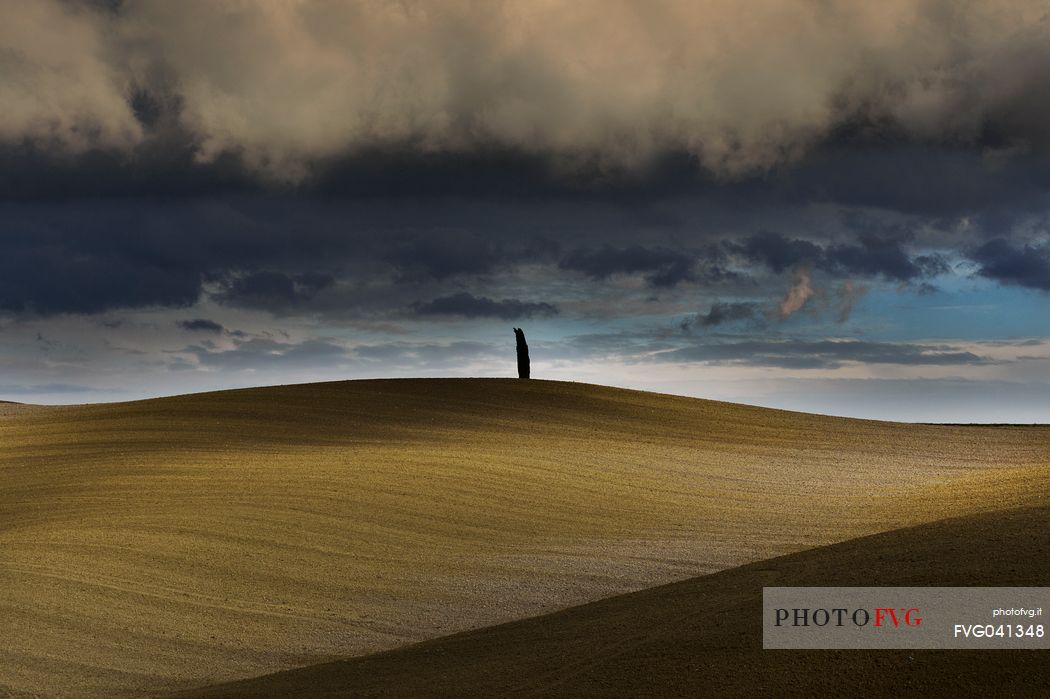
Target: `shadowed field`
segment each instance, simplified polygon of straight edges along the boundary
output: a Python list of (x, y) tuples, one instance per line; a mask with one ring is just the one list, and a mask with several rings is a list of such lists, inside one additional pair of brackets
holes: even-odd
[(762, 651), (762, 586), (1000, 586), (1043, 586), (1050, 577), (1050, 508), (1043, 507), (977, 515), (874, 535), (606, 600), (547, 615), (431, 641), (383, 653), (289, 671), (185, 693), (184, 697), (311, 696), (619, 696), (818, 697), (987, 696), (1045, 697), (1050, 678), (1047, 651)]
[(839, 419), (578, 384), (538, 381), (462, 379), (362, 381), (242, 390), (110, 405), (31, 409), (8, 405), (0, 415), (0, 619), (0, 691), (82, 695), (129, 694), (191, 687), (380, 650), (536, 614), (852, 537), (947, 517), (1050, 501), (1050, 429), (917, 426)]

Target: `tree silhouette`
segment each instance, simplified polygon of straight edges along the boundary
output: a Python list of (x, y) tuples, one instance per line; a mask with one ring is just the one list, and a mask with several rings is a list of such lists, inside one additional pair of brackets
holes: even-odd
[(519, 328), (514, 328), (516, 340), (517, 365), (519, 378), (526, 379), (530, 378), (530, 363), (528, 347), (523, 330)]

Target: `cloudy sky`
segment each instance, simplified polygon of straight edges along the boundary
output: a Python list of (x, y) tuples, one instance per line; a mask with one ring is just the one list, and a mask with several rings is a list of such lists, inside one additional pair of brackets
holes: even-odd
[(0, 0), (0, 399), (33, 402), (95, 402), (250, 385), (386, 376), (514, 376), (513, 326), (526, 328), (536, 377), (586, 381), (818, 412), (909, 421), (1050, 422), (1050, 19), (1045, 2), (1000, 0), (636, 0), (180, 0)]

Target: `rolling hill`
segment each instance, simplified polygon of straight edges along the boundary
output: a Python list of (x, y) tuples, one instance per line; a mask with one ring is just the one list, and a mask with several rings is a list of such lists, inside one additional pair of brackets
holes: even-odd
[(383, 653), (284, 672), (184, 693), (181, 697), (316, 696), (610, 696), (827, 697), (980, 696), (1045, 697), (1050, 680), (1047, 650), (951, 651), (790, 651), (762, 650), (762, 586), (957, 586), (988, 585), (1043, 586), (1050, 576), (1050, 508), (1041, 507), (974, 515), (860, 538), (516, 622), (426, 642)]
[(824, 417), (580, 384), (490, 379), (359, 381), (240, 390), (115, 404), (48, 408), (9, 406), (0, 417), (0, 616), (7, 626), (0, 640), (0, 692), (81, 695), (139, 694), (194, 687), (373, 652), (537, 614), (859, 536), (956, 516), (1046, 503), (1050, 428), (905, 425)]

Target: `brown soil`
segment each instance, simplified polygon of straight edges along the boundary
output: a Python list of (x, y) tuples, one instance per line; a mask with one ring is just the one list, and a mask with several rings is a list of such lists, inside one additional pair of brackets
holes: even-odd
[(186, 693), (184, 697), (301, 696), (523, 696), (912, 697), (1045, 697), (1050, 686), (1050, 650), (841, 651), (777, 651), (761, 649), (761, 592), (763, 586), (976, 586), (1044, 586), (1050, 577), (1050, 508), (1043, 507), (971, 516), (861, 538), (521, 621), (426, 642), (390, 652), (310, 667)]

